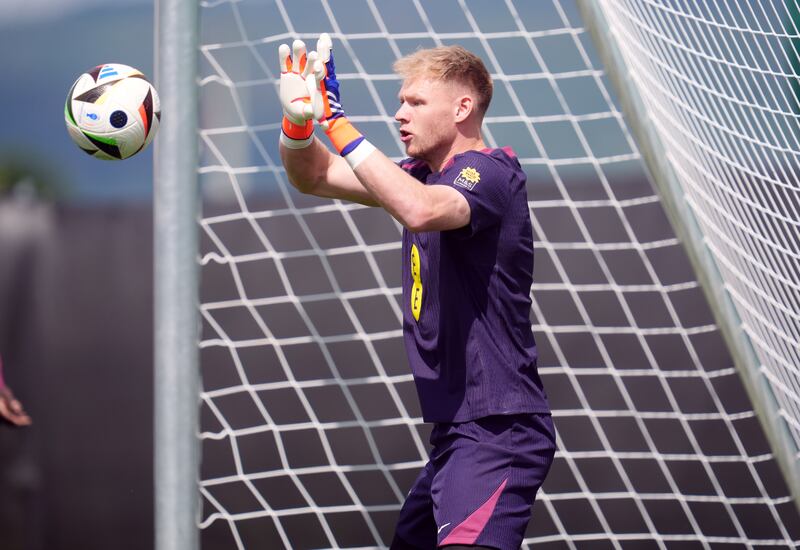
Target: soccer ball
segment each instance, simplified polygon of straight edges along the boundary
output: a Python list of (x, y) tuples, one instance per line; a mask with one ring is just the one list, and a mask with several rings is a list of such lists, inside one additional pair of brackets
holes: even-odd
[(148, 146), (157, 132), (160, 120), (160, 103), (156, 90), (139, 70), (121, 64), (106, 64), (97, 66), (81, 75), (70, 89), (65, 106), (65, 121), (70, 138), (84, 151), (93, 157), (105, 160), (119, 160), (131, 157)]

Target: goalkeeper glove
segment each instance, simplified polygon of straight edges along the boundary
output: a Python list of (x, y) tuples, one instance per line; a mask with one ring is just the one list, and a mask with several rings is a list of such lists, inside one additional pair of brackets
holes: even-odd
[(285, 146), (295, 149), (307, 147), (313, 140), (313, 119), (323, 118), (324, 112), (323, 99), (318, 82), (322, 80), (324, 68), (321, 62), (317, 61), (317, 52), (310, 52), (307, 56), (305, 44), (300, 40), (294, 40), (293, 45), (293, 52), (291, 56), (289, 46), (285, 44), (280, 45), (279, 54), (281, 74), (279, 95), (284, 115), (282, 121), (281, 141)]
[(323, 107), (323, 116), (320, 122), (326, 130), (326, 134), (337, 151), (347, 160), (353, 168), (375, 149), (351, 123), (347, 118), (342, 108), (338, 81), (336, 77), (331, 38), (327, 33), (322, 33), (317, 42), (318, 63), (322, 64), (324, 76), (319, 84)]

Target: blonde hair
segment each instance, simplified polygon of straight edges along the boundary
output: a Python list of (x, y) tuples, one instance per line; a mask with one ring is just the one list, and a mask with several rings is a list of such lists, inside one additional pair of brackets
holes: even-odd
[(489, 73), (481, 59), (461, 46), (454, 45), (425, 49), (420, 49), (396, 61), (393, 66), (394, 72), (405, 79), (425, 77), (444, 82), (455, 82), (468, 86), (476, 93), (477, 109), (481, 117), (486, 113), (493, 94), (493, 85)]

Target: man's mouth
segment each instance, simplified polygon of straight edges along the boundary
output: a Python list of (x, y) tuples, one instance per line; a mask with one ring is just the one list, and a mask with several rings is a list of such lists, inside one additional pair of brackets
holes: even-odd
[(413, 135), (409, 132), (404, 130), (400, 130), (399, 132), (400, 134), (400, 138), (403, 143), (407, 143), (411, 140), (412, 136)]

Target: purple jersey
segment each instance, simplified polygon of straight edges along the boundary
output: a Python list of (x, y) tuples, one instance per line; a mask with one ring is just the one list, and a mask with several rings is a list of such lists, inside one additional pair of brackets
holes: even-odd
[(432, 173), (425, 163), (411, 159), (401, 162), (401, 168), (426, 185), (448, 185), (462, 193), (470, 205), (471, 219), (467, 226), (449, 231), (414, 233), (403, 230), (403, 326), (406, 350), (418, 392), (424, 419), (429, 422), (463, 422), (488, 416), (523, 413), (548, 413), (550, 409), (536, 368), (537, 352), (529, 320), (533, 262), (533, 240), (526, 188), (526, 177), (510, 148), (459, 153), (439, 173)]

